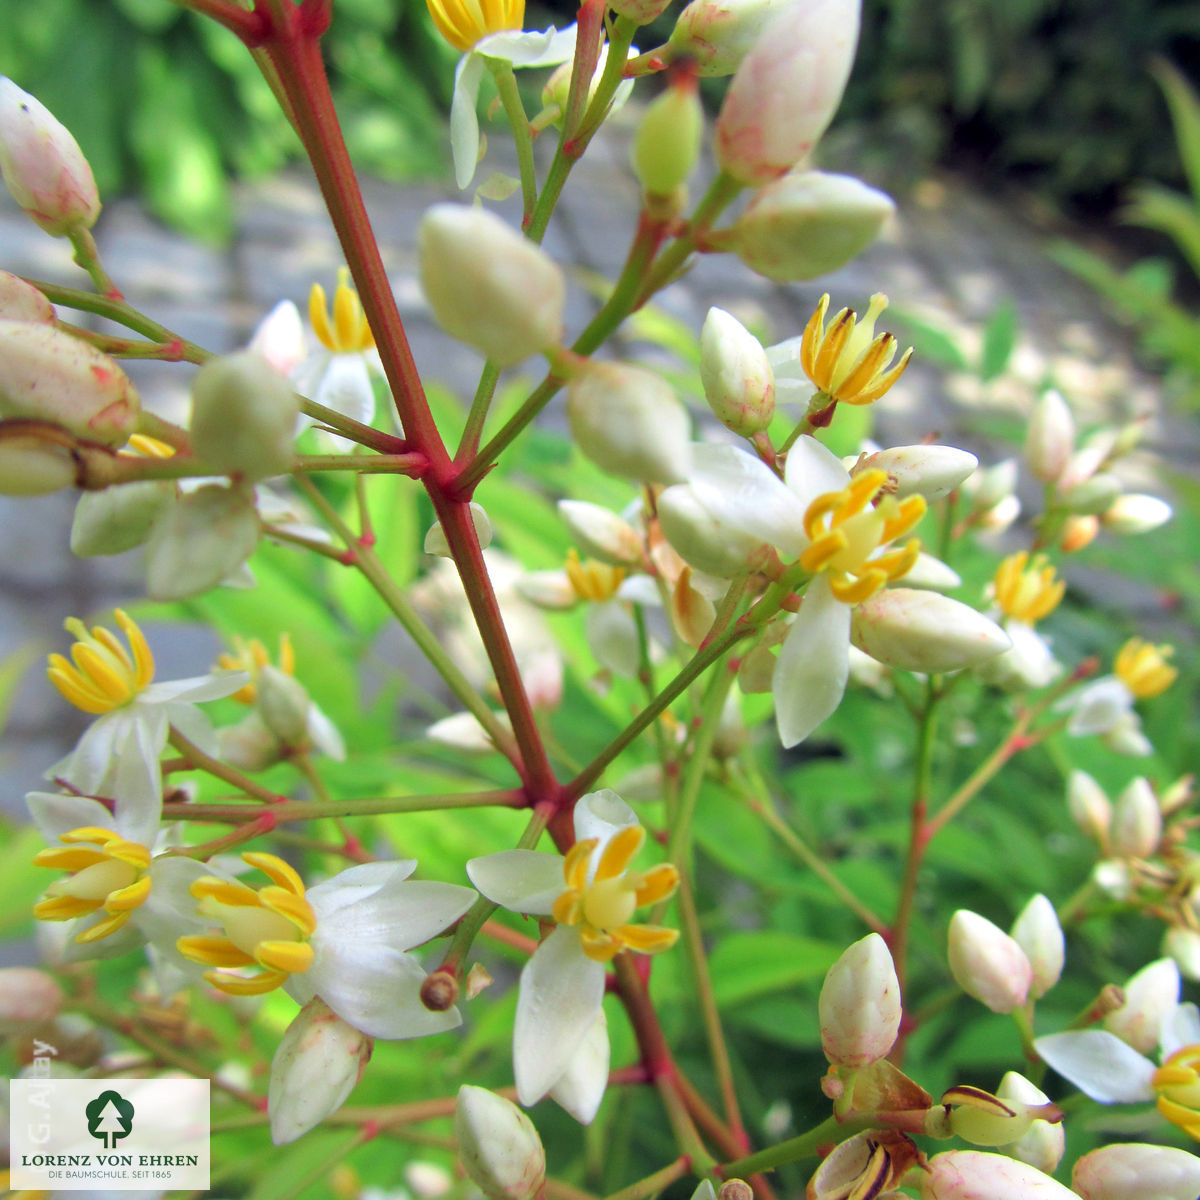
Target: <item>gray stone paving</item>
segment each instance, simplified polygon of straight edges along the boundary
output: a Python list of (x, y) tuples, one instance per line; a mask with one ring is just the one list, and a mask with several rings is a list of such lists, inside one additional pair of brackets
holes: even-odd
[[(1042, 250), (1043, 236), (995, 200), (960, 184), (923, 184), (887, 235), (860, 260), (817, 285), (778, 287), (753, 275), (727, 256), (710, 256), (662, 295), (659, 303), (698, 332), (709, 305), (717, 304), (761, 321), (777, 340), (798, 333), (823, 289), (842, 302), (861, 306), (875, 289), (888, 292), (894, 305), (942, 325), (965, 345), (977, 345), (982, 323), (997, 303), (1012, 299), (1020, 310), (1022, 334), (1012, 373), (991, 386), (919, 365), (910, 370), (880, 412), (880, 438), (899, 444), (935, 431), (953, 442), (969, 416), (992, 409), (1026, 411), (1035, 385), (1050, 372), (1090, 418), (1152, 414), (1149, 449), (1171, 448), (1177, 462), (1196, 461), (1197, 431), (1164, 423), (1153, 382), (1132, 367), (1128, 341), (1087, 289), (1049, 263)], [(130, 199), (108, 204), (96, 232), (108, 268), (134, 303), (188, 338), (219, 352), (241, 345), (269, 306), (286, 296), (303, 306), (313, 279), (332, 285), (341, 258), (313, 182), (298, 167), (268, 181), (241, 187), (237, 239), (224, 251), (198, 246), (158, 226)], [(77, 561), (66, 552), (73, 497), (61, 495), (17, 502), (0, 498), (0, 660), (33, 641), (41, 651), (64, 644), (61, 622), (69, 614), (99, 614), (141, 591), (138, 552), (112, 559)], [(627, 173), (627, 127), (604, 133), (575, 173), (546, 242), (555, 257), (612, 275), (624, 256), (638, 197)], [(468, 399), (473, 390), (479, 360), (433, 327), (416, 287), (413, 229), (428, 202), (457, 195), (431, 184), (399, 188), (367, 180), (366, 198), (420, 367)], [(27, 673), (0, 750), (0, 807), (17, 812), (20, 796), (76, 738), (83, 720), (60, 703), (37, 666)], [(81, 284), (65, 245), (42, 234), (21, 216), (6, 195), (0, 195), (0, 267), (64, 283)], [(146, 401), (168, 415), (179, 414), (186, 400), (188, 369), (141, 362), (130, 368)], [(164, 679), (206, 670), (215, 649), (208, 633), (186, 630), (156, 648)], [(582, 288), (574, 288), (568, 315), (570, 329), (586, 322), (592, 301)], [(505, 167), (503, 138), (497, 134), (480, 176)]]

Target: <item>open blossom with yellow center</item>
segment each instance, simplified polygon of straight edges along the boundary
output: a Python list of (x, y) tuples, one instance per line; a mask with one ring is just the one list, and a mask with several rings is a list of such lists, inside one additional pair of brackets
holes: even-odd
[(128, 642), (128, 650), (111, 631), (96, 625), (90, 632), (78, 618), (67, 618), (65, 626), (77, 639), (71, 650), (71, 663), (63, 655), (55, 653), (49, 656), (48, 677), (60, 693), (72, 704), (88, 713), (103, 714), (125, 705), (152, 682), (154, 674), (154, 659), (140, 627), (119, 608), (113, 613)]
[(314, 332), (321, 343), (332, 353), (360, 353), (374, 348), (375, 342), (358, 295), (350, 285), (348, 270), (343, 266), (340, 270), (331, 310), (328, 304), (325, 291), (319, 283), (312, 283), (309, 300), (309, 316)]
[(887, 297), (878, 293), (871, 297), (867, 313), (860, 322), (852, 309), (844, 308), (835, 315), (827, 330), (824, 323), (830, 297), (825, 293), (805, 329), (801, 343), (801, 365), (808, 378), (828, 400), (855, 405), (869, 404), (887, 392), (905, 370), (913, 352), (909, 347), (895, 366), (888, 368), (898, 347), (894, 335), (887, 333), (874, 336), (875, 321), (887, 306)]
[(513, 1045), (516, 1087), (521, 1104), (532, 1104), (560, 1084), (586, 1039), (595, 1032), (605, 988), (605, 963), (624, 948), (648, 954), (665, 950), (677, 940), (675, 930), (630, 924), (637, 906), (668, 898), (678, 884), (678, 871), (667, 863), (639, 873), (627, 869), (646, 837), (633, 812), (617, 794), (607, 789), (581, 797), (573, 813), (576, 842), (566, 857), (518, 849), (471, 860), (467, 865), (468, 877), (487, 898), (515, 912), (552, 919), (557, 923), (521, 971)]
[[(253, 704), (257, 696), (257, 678), (262, 669), (271, 664), (270, 654), (259, 639), (244, 639), (236, 635), (233, 639), (233, 652), (221, 652), (217, 658), (217, 664), (221, 669), (246, 671), (250, 677), (250, 682), (233, 694), (232, 699), (247, 705)], [(294, 676), (295, 658), (294, 652), (288, 633), (281, 633), (279, 641), (278, 669), (288, 676)]]
[(571, 549), (568, 553), (565, 570), (572, 589), (579, 600), (601, 603), (611, 600), (628, 573), (626, 568), (603, 563), (593, 559), (581, 562), (577, 550)]
[(1174, 648), (1168, 644), (1153, 645), (1136, 636), (1124, 644), (1115, 659), (1114, 668), (1116, 675), (1134, 696), (1140, 699), (1151, 698), (1160, 694), (1168, 688), (1178, 675), (1178, 670), (1166, 661), (1174, 654)]
[(152, 855), (144, 845), (125, 840), (113, 830), (96, 827), (82, 827), (62, 834), (60, 839), (65, 845), (42, 850), (32, 859), (35, 865), (68, 872), (67, 877), (52, 884), (46, 890), (45, 897), (34, 906), (33, 915), (39, 920), (62, 921), (91, 915), (102, 909), (106, 915), (82, 928), (75, 936), (77, 943), (88, 944), (104, 938), (120, 929), (146, 900), (151, 890), (151, 879), (148, 873)]
[(879, 549), (911, 530), (926, 512), (926, 502), (921, 495), (910, 495), (902, 501), (883, 493), (888, 479), (884, 470), (871, 469), (858, 474), (844, 490), (822, 494), (809, 505), (804, 517), (804, 529), (811, 543), (799, 557), (800, 566), (811, 573), (826, 572), (833, 596), (844, 604), (859, 604), (888, 583), (905, 575), (916, 562), (921, 544), (913, 538), (903, 547), (879, 553)]
[(521, 29), (524, 18), (524, 0), (427, 0), (427, 6), (436, 28), (449, 44), (459, 51), (469, 51), (484, 37), (501, 31)]
[(1196, 1140), (1200, 1142), (1200, 1045), (1188, 1045), (1170, 1054), (1152, 1077), (1152, 1086), (1157, 1096), (1157, 1107), (1164, 1117)]
[(1041, 554), (1032, 559), (1026, 550), (1003, 559), (996, 572), (994, 582), (995, 601), (1005, 616), (1031, 626), (1054, 610), (1060, 602), (1065, 592), (1066, 582), (1055, 577), (1055, 569)]

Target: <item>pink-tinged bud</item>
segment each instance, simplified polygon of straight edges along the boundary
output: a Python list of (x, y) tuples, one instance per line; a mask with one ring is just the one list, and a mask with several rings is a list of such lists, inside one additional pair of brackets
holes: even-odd
[(558, 344), (562, 332), (565, 285), (561, 270), (545, 250), (529, 241), (500, 218), (483, 209), (451, 204), (436, 204), (429, 209), (421, 221), (418, 236), (419, 271), (424, 291), (437, 322), (452, 336), (480, 350), (499, 367), (510, 366)]
[(978, 1151), (949, 1151), (933, 1157), (929, 1163), (929, 1171), (916, 1178), (922, 1200), (1079, 1200), (1077, 1195), (1039, 1170), (1023, 1162), (1003, 1155)]
[(0, 421), (0, 495), (19, 496), (45, 495), (75, 486), (80, 478), (80, 466), (76, 460), (74, 439), (60, 428), (38, 421), (12, 419)]
[(645, 368), (622, 363), (588, 361), (568, 384), (567, 413), (571, 433), (582, 454), (604, 470), (625, 478), (652, 482), (673, 483), (685, 478), (688, 469), (690, 423), (686, 411), (671, 387), (657, 374)]
[(0, 270), (0, 319), (51, 325), (55, 320), (55, 309), (43, 293), (20, 277), (9, 272)]
[(1081, 1200), (1195, 1200), (1200, 1193), (1200, 1157), (1188, 1151), (1172, 1147), (1135, 1143), (1123, 1143), (1100, 1148), (1078, 1159), (1072, 1173), (1072, 1187)]
[(884, 469), (896, 482), (896, 497), (902, 499), (912, 494), (920, 494), (928, 501), (940, 500), (962, 484), (977, 470), (978, 460), (974, 454), (953, 447), (937, 445), (916, 445), (890, 448), (871, 454), (855, 465), (852, 474), (875, 468)]
[(1067, 790), (1067, 803), (1070, 816), (1078, 828), (1103, 846), (1107, 846), (1112, 820), (1112, 807), (1103, 790), (1091, 775), (1081, 770), (1075, 769), (1069, 774)]
[(459, 1089), (455, 1113), (455, 1129), (460, 1160), (471, 1180), (492, 1200), (530, 1200), (540, 1191), (545, 1179), (545, 1154), (536, 1130), (527, 1116), (511, 1102), (483, 1088), (465, 1085)]
[(1133, 858), (1145, 858), (1153, 854), (1162, 838), (1163, 825), (1160, 807), (1152, 787), (1144, 777), (1136, 777), (1120, 794), (1114, 806), (1110, 837), (1112, 851), (1117, 855)]
[(693, 0), (679, 15), (671, 35), (669, 44), (677, 57), (684, 57), (695, 63), (700, 75), (714, 77), (732, 74), (755, 45), (769, 20), (796, 0)]
[(620, 15), (632, 20), (640, 25), (647, 24), (656, 19), (670, 4), (671, 0), (616, 0), (608, 5)]
[(1166, 932), (1162, 945), (1162, 953), (1175, 961), (1182, 976), (1193, 981), (1200, 981), (1200, 932), (1187, 927), (1173, 926)]
[(889, 196), (850, 176), (812, 170), (791, 172), (762, 188), (719, 243), (759, 274), (779, 282), (812, 280), (844, 267), (876, 239), (895, 207)]
[(1168, 503), (1152, 495), (1131, 493), (1119, 496), (1099, 518), (1105, 528), (1118, 534), (1133, 535), (1145, 533), (1161, 526), (1171, 519), (1174, 511)]
[(774, 374), (763, 346), (740, 322), (726, 311), (714, 307), (709, 310), (701, 334), (700, 374), (706, 398), (716, 417), (734, 433), (747, 437), (766, 429), (770, 424), (775, 408), (775, 385)]
[(101, 206), (91, 169), (71, 133), (38, 101), (7, 78), (0, 75), (0, 172), (8, 189), (22, 210), (48, 233), (59, 237), (73, 228), (90, 228), (98, 217)]
[(1023, 949), (1015, 940), (986, 918), (967, 910), (958, 910), (952, 918), (949, 930), (948, 954), (950, 970), (959, 986), (994, 1012), (1007, 1013), (1026, 1004), (1033, 977), (1032, 966)]
[(55, 1018), (63, 1006), (63, 993), (55, 978), (35, 968), (11, 967), (0, 969), (0, 1034), (18, 1034), (27, 1032)]
[(294, 1141), (341, 1107), (359, 1080), (372, 1051), (372, 1040), (337, 1016), (317, 997), (301, 1009), (285, 1032), (272, 1061), (268, 1097), (268, 1108), (272, 1141), (278, 1146)]
[(684, 71), (671, 80), (667, 88), (645, 109), (634, 136), (631, 158), (633, 171), (647, 196), (676, 201), (699, 159), (704, 120), (695, 74)]
[[(1061, 1120), (1051, 1122), (1044, 1119), (1035, 1119), (1029, 1129), (1021, 1138), (1005, 1147), (1005, 1153), (1049, 1175), (1056, 1170), (1065, 1150), (1065, 1134)], [(1049, 1104), (1049, 1098), (1038, 1088), (1020, 1074), (1010, 1071), (1005, 1074), (997, 1091), (997, 1097), (1011, 1105), (1040, 1106)]]
[(719, 166), (743, 184), (762, 185), (781, 176), (807, 157), (829, 124), (841, 100), (855, 54), (860, 22), (860, 0), (808, 0), (788, 6), (768, 22), (733, 78), (718, 117), (714, 149)]
[(557, 507), (560, 515), (580, 548), (589, 556), (614, 565), (628, 565), (641, 561), (642, 542), (636, 530), (621, 516), (602, 506), (585, 501), (560, 500)]
[(1028, 426), (1025, 447), (1025, 458), (1031, 472), (1043, 482), (1055, 482), (1063, 473), (1074, 448), (1075, 430), (1074, 421), (1067, 403), (1057, 391), (1051, 390), (1043, 394), (1036, 403)]
[(819, 998), (819, 1019), (823, 1051), (831, 1063), (852, 1068), (860, 1068), (885, 1057), (891, 1049), (898, 1035), (902, 1011), (900, 988), (891, 955), (882, 936), (872, 933), (845, 950), (827, 973)]
[(27, 417), (55, 423), (84, 439), (110, 446), (122, 445), (135, 430), (140, 407), (139, 397), (118, 363), (90, 345), (54, 327), (23, 321), (0, 320), (0, 418)]
[(1024, 952), (1031, 965), (1033, 973), (1030, 994), (1034, 999), (1039, 999), (1059, 981), (1065, 961), (1065, 939), (1054, 905), (1042, 893), (1033, 896), (1018, 916), (1011, 930), (1012, 936)]
[(852, 609), (852, 637), (855, 645), (873, 658), (890, 666), (930, 674), (970, 667), (992, 658), (1008, 649), (1011, 643), (1007, 634), (994, 622), (968, 606), (937, 593), (900, 587), (883, 589)]
[(1130, 978), (1124, 987), (1125, 1003), (1104, 1018), (1103, 1027), (1143, 1054), (1151, 1054), (1158, 1047), (1163, 1019), (1178, 1006), (1181, 990), (1181, 980), (1178, 966), (1172, 958), (1163, 958), (1149, 964)]
[(687, 562), (701, 571), (719, 578), (730, 578), (746, 569), (752, 555), (762, 550), (766, 543), (752, 535), (732, 528), (713, 517), (700, 502), (692, 488), (687, 485), (677, 485), (664, 490), (658, 498), (657, 509), (662, 532), (676, 552)]

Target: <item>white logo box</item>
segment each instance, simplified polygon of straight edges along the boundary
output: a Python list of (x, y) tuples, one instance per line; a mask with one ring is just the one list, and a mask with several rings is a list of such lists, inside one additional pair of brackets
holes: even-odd
[(188, 1079), (63, 1079), (45, 1078), (10, 1080), (10, 1186), (15, 1190), (142, 1190), (207, 1189), (209, 1185), (209, 1080)]

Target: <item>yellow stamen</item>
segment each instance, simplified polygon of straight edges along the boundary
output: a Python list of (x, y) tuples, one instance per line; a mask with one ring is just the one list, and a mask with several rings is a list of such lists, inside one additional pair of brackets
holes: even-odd
[(580, 600), (601, 603), (613, 598), (627, 573), (626, 568), (609, 565), (593, 560), (581, 561), (576, 551), (572, 548), (568, 553), (565, 569), (569, 580), (576, 595)]
[(890, 332), (874, 336), (875, 321), (887, 306), (887, 298), (881, 294), (872, 295), (866, 315), (860, 322), (852, 310), (844, 308), (833, 319), (827, 331), (823, 325), (830, 298), (826, 293), (822, 298), (805, 328), (801, 345), (801, 366), (818, 391), (832, 401), (858, 405), (870, 403), (885, 393), (906, 369), (912, 353), (910, 347), (896, 365), (888, 370), (898, 345)]
[(1151, 1084), (1157, 1095), (1157, 1107), (1163, 1116), (1194, 1139), (1200, 1141), (1200, 1045), (1190, 1045), (1180, 1049), (1168, 1057), (1152, 1077)]
[(1178, 670), (1166, 661), (1174, 654), (1174, 648), (1168, 644), (1153, 645), (1136, 636), (1126, 643), (1117, 654), (1114, 666), (1115, 672), (1133, 695), (1142, 700), (1159, 695), (1168, 688), (1178, 675)]
[[(221, 669), (246, 671), (250, 676), (250, 681), (232, 695), (232, 699), (247, 705), (253, 705), (257, 697), (257, 679), (262, 669), (271, 663), (269, 652), (259, 639), (244, 640), (236, 635), (233, 639), (233, 652), (221, 652), (217, 657), (216, 666)], [(289, 635), (285, 632), (279, 636), (278, 669), (288, 676), (294, 675), (295, 657)]]
[(175, 454), (175, 448), (163, 441), (144, 434), (133, 434), (129, 439), (126, 450), (140, 456), (164, 459), (171, 457)]
[(469, 50), (485, 36), (505, 30), (522, 28), (524, 16), (524, 0), (427, 0), (427, 6), (435, 26), (448, 43), (458, 50), (464, 52)]
[(1065, 593), (1066, 581), (1055, 578), (1055, 570), (1042, 554), (1031, 559), (1027, 551), (1022, 551), (1003, 560), (996, 571), (993, 587), (997, 604), (1006, 616), (1032, 626), (1055, 609)]
[(326, 293), (320, 284), (314, 283), (310, 289), (309, 307), (310, 322), (319, 341), (333, 353), (360, 353), (373, 349), (375, 342), (357, 293), (350, 286), (348, 269), (341, 267), (331, 315), (327, 304)]
[(114, 615), (129, 644), (128, 652), (109, 630), (98, 626), (89, 631), (78, 618), (69, 618), (64, 625), (77, 639), (71, 650), (73, 663), (57, 652), (48, 657), (48, 677), (63, 697), (77, 707), (94, 715), (105, 714), (129, 703), (153, 680), (154, 662), (150, 649), (139, 627), (124, 611), (116, 609)]

